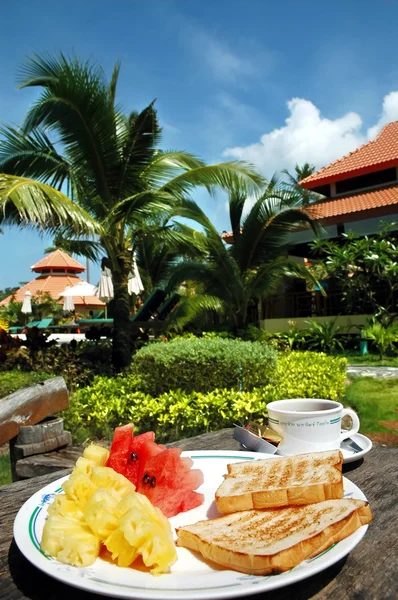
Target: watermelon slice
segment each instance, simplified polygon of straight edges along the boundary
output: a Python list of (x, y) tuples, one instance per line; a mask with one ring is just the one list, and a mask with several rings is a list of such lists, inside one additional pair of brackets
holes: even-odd
[(152, 457), (162, 452), (163, 447), (162, 447), (154, 442), (155, 436), (153, 432), (147, 432), (137, 436), (132, 439), (130, 447), (130, 453), (127, 462), (126, 469), (124, 474), (126, 478), (130, 480), (137, 488), (139, 480), (143, 477), (146, 462)]
[(127, 424), (127, 425), (119, 427), (115, 429), (109, 457), (106, 466), (113, 468), (117, 472), (123, 475), (125, 474), (128, 459), (130, 455), (130, 445), (132, 441), (134, 433), (134, 428), (132, 424)]
[(204, 495), (193, 491), (203, 483), (203, 473), (199, 470), (191, 469), (192, 461), (180, 457), (182, 449), (172, 448), (165, 450), (149, 459), (145, 464), (144, 475), (138, 482), (137, 491), (147, 496), (154, 506), (158, 507), (169, 518), (181, 512), (189, 510), (202, 504), (204, 500)]
[(116, 428), (107, 465), (126, 477), (136, 486), (136, 490), (149, 498), (153, 505), (161, 509), (165, 516), (171, 517), (181, 512), (187, 511), (202, 504), (205, 496), (194, 491), (203, 483), (203, 473), (199, 470), (192, 469), (193, 461), (187, 457), (181, 457), (181, 449), (175, 448), (167, 449), (163, 446), (155, 443), (155, 435), (152, 431), (134, 436), (133, 424)]

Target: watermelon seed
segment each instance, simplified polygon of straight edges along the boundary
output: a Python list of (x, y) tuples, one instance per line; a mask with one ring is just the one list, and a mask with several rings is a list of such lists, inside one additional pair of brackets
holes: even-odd
[(138, 455), (134, 452), (132, 452), (130, 456), (130, 460), (133, 461), (137, 461), (138, 459)]
[(150, 484), (153, 489), (156, 485), (156, 478), (154, 475), (150, 480)]
[(144, 485), (145, 484), (150, 482), (150, 478), (147, 472), (143, 477), (142, 482), (143, 480)]

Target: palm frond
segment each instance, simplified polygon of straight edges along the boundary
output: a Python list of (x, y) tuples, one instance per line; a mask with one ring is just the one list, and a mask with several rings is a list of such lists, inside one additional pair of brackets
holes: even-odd
[(0, 132), (3, 138), (0, 143), (0, 170), (6, 173), (10, 173), (24, 177), (25, 176), (45, 182), (59, 190), (63, 185), (71, 176), (70, 166), (67, 162), (57, 151), (54, 145), (43, 130), (36, 129), (29, 135), (23, 135), (21, 130), (10, 127), (1, 127)]
[(122, 145), (120, 149), (122, 154), (121, 167), (117, 183), (117, 189), (115, 193), (119, 199), (125, 194), (141, 191), (148, 188), (146, 179), (142, 177), (142, 173), (151, 163), (155, 154), (156, 145), (160, 142), (161, 130), (154, 105), (155, 100), (139, 113), (132, 112), (125, 122), (125, 126), (123, 134), (120, 138)]
[(112, 108), (115, 104), (116, 94), (117, 85), (120, 71), (121, 65), (120, 61), (117, 61), (114, 66), (111, 79), (109, 86), (109, 101)]
[(139, 223), (142, 218), (149, 217), (156, 211), (162, 212), (170, 208), (170, 205), (173, 200), (168, 193), (153, 192), (146, 190), (125, 198), (117, 203), (109, 212), (105, 221), (113, 225), (113, 224), (122, 222), (128, 224), (135, 222)]
[(286, 243), (288, 234), (296, 227), (303, 226), (309, 226), (316, 230), (316, 226), (306, 213), (298, 208), (285, 208), (283, 202), (277, 197), (268, 198), (262, 195), (257, 201), (243, 221), (242, 233), (240, 237), (239, 254), (236, 258), (242, 270), (257, 267), (280, 254), (282, 248)]
[(151, 187), (158, 188), (165, 184), (172, 178), (183, 171), (191, 170), (205, 166), (203, 161), (189, 153), (175, 150), (170, 150), (164, 151), (158, 150), (149, 165), (142, 171), (141, 178), (148, 182)]
[(182, 198), (177, 202), (175, 202), (171, 210), (171, 216), (177, 216), (194, 221), (203, 227), (207, 233), (218, 236), (219, 235), (213, 224), (196, 202), (188, 198)]
[(206, 294), (198, 294), (200, 295), (188, 296), (182, 296), (179, 303), (168, 318), (167, 321), (167, 330), (181, 330), (188, 324), (205, 314), (210, 312), (214, 312), (221, 315), (225, 309), (223, 302), (218, 297), (214, 297)]
[(75, 165), (76, 170), (95, 187), (98, 197), (103, 199), (106, 205), (112, 204), (107, 175), (119, 159), (116, 137), (117, 114), (114, 108), (109, 102), (109, 88), (102, 70), (95, 64), (83, 63), (75, 59), (68, 60), (62, 54), (58, 57), (34, 57), (24, 69), (28, 77), (21, 85), (34, 85), (43, 87), (41, 95), (28, 113), (23, 126), (23, 133), (28, 134), (39, 126), (57, 132), (60, 143), (64, 146), (69, 162)]
[(253, 296), (257, 298), (266, 297), (275, 294), (280, 289), (284, 278), (299, 278), (303, 279), (312, 285), (318, 285), (322, 290), (323, 296), (325, 294), (319, 283), (318, 279), (303, 265), (285, 257), (280, 257), (265, 264), (260, 268), (253, 272), (252, 279), (250, 283)]
[(49, 253), (59, 249), (71, 254), (82, 256), (94, 262), (98, 262), (103, 253), (101, 242), (84, 239), (72, 239), (62, 230), (55, 235), (53, 242), (53, 246), (45, 249), (45, 253)]
[(243, 190), (248, 194), (255, 193), (263, 182), (263, 178), (250, 166), (241, 162), (230, 162), (198, 167), (187, 170), (162, 185), (159, 189), (167, 191), (178, 199), (184, 198), (196, 187), (204, 187), (209, 193), (213, 194), (216, 188), (220, 188), (224, 190), (234, 190), (239, 188)]
[(45, 184), (25, 178), (8, 175), (0, 174), (0, 224), (16, 224), (20, 226), (34, 226), (40, 229), (55, 230), (61, 225), (67, 225), (77, 232), (88, 234), (102, 234), (102, 229), (96, 221), (85, 211), (61, 192)]
[(241, 232), (241, 224), (242, 216), (247, 199), (247, 197), (243, 190), (237, 189), (230, 192), (229, 199), (229, 209), (230, 219), (233, 236), (235, 247), (239, 246), (239, 240)]

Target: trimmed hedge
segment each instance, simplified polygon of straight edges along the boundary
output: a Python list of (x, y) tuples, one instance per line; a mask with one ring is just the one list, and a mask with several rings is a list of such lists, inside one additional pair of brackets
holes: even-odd
[(213, 339), (181, 339), (171, 342), (162, 342), (149, 345), (141, 349), (136, 353), (132, 367), (132, 372), (141, 378), (145, 390), (153, 396), (158, 396), (166, 392), (179, 389), (189, 393), (194, 392), (210, 392), (217, 388), (238, 390), (248, 390), (265, 385), (271, 381), (275, 375), (277, 360), (276, 351), (263, 343), (216, 338)]
[(343, 398), (345, 385), (346, 359), (336, 358), (319, 353), (305, 352), (294, 352), (280, 355), (274, 381), (260, 388), (242, 392), (229, 389), (215, 389), (207, 393), (195, 391), (188, 393), (182, 390), (172, 390), (155, 398), (144, 392), (141, 380), (135, 376), (109, 378), (97, 377), (91, 386), (80, 390), (71, 396), (69, 409), (63, 413), (66, 428), (71, 430), (80, 442), (89, 437), (93, 438), (110, 437), (115, 427), (133, 421), (137, 432), (155, 430), (158, 442), (165, 442), (231, 426), (236, 422), (244, 423), (250, 420), (261, 421), (266, 415), (266, 404), (273, 400), (292, 397), (308, 397), (332, 399)]

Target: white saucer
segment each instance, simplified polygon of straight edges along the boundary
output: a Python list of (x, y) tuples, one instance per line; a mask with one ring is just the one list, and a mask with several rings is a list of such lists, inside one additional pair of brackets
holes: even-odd
[(362, 434), (359, 433), (351, 435), (350, 439), (357, 443), (362, 449), (362, 451), (357, 451), (345, 448), (340, 448), (344, 458), (344, 463), (348, 463), (356, 461), (360, 459), (366, 455), (372, 448), (372, 441), (368, 438)]
[[(358, 433), (353, 435), (349, 438), (358, 444), (362, 449), (362, 451), (358, 451), (346, 448), (340, 448), (344, 458), (344, 464), (353, 462), (358, 460), (365, 456), (372, 448), (372, 441), (364, 435)], [(282, 456), (286, 456), (278, 448), (276, 454)]]

